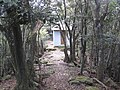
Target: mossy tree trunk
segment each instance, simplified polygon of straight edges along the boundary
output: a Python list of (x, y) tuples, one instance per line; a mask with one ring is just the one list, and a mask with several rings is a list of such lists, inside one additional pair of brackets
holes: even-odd
[(14, 50), (15, 48), (14, 52), (15, 52), (13, 56), (15, 56), (15, 60), (17, 65), (16, 77), (17, 81), (17, 87), (16, 85), (15, 90), (34, 90), (32, 86), (31, 84), (30, 86), (31, 80), (30, 82), (30, 78), (28, 78), (27, 67), (26, 66), (24, 52), (22, 40), (22, 35), (20, 27), (20, 25), (16, 23), (15, 22), (13, 27), (12, 25), (14, 40), (14, 48), (15, 46)]
[(31, 78), (28, 77), (29, 75), (27, 67), (25, 60), (25, 56), (23, 46), (22, 38), (22, 34), (20, 26), (18, 23), (14, 22), (11, 26), (12, 27), (8, 29), (7, 27), (5, 28), (1, 26), (1, 30), (5, 36), (7, 38), (10, 49), (13, 59), (13, 61), (12, 61), (14, 65), (12, 66), (14, 66), (15, 74), (17, 82), (17, 84), (15, 88), (15, 90), (35, 90), (34, 85)]

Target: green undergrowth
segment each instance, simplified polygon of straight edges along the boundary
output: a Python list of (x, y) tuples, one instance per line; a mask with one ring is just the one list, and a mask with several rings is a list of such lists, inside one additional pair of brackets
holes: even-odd
[(99, 90), (99, 88), (94, 86), (87, 86), (85, 90)]
[(74, 78), (69, 80), (69, 83), (72, 84), (81, 84), (81, 83), (89, 85), (93, 85), (93, 79), (85, 76), (78, 76)]
[(40, 63), (46, 66), (50, 66), (55, 65), (54, 63), (47, 61), (41, 61)]

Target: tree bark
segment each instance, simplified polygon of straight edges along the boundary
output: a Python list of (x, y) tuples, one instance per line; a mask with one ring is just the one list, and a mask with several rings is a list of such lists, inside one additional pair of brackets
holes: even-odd
[(15, 90), (30, 90), (30, 85), (29, 87), (30, 81), (30, 79), (28, 77), (27, 70), (25, 62), (24, 49), (23, 50), (22, 36), (21, 30), (19, 24), (15, 23), (14, 22), (14, 26), (12, 26), (14, 38), (15, 50), (14, 49), (15, 54), (14, 52), (15, 55), (13, 55), (15, 58), (17, 66), (16, 78), (17, 80), (17, 87), (16, 85)]

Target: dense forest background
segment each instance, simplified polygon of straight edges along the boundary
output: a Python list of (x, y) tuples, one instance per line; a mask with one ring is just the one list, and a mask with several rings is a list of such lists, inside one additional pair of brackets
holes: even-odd
[[(83, 75), (84, 69), (85, 71), (88, 66), (87, 70), (89, 73), (90, 78), (94, 72), (96, 75), (94, 79), (100, 83), (104, 86), (104, 81), (108, 80), (112, 82), (115, 86), (119, 86), (120, 80), (120, 0), (0, 0), (0, 81), (4, 78), (9, 75), (15, 76), (17, 82), (15, 90), (39, 90), (42, 86), (42, 82), (41, 75), (37, 75), (35, 71), (34, 64), (38, 64), (40, 71), (41, 69), (41, 63), (39, 58), (44, 54), (45, 50), (45, 46), (44, 44), (46, 40), (50, 39), (51, 27), (57, 25), (61, 32), (62, 37), (64, 44), (64, 56), (65, 54), (64, 62), (69, 63), (74, 63), (76, 67), (79, 67), (80, 73), (78, 74)], [(63, 27), (68, 34), (68, 39), (70, 44), (69, 48), (66, 44), (66, 34), (61, 31)]]

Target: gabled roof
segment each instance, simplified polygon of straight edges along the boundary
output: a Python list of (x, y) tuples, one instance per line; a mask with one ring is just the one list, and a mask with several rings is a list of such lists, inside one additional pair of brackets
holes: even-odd
[[(60, 31), (60, 30), (59, 26), (55, 26), (50, 29), (53, 31)], [(65, 28), (61, 27), (62, 30), (67, 30)]]
[[(60, 31), (60, 29), (58, 25), (56, 25), (52, 27), (51, 30), (54, 31)], [(60, 24), (61, 30), (67, 30), (67, 28), (65, 24)], [(70, 29), (72, 29), (72, 26), (70, 26)]]

